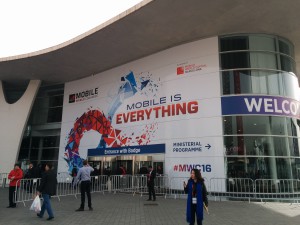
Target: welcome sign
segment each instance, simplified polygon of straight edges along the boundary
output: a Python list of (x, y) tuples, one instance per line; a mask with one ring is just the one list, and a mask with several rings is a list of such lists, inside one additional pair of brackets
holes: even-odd
[(300, 102), (296, 100), (288, 98), (273, 96), (230, 96), (221, 98), (222, 108), (222, 114), (225, 115), (247, 114), (260, 115), (275, 115), (292, 117), (296, 118), (300, 118)]

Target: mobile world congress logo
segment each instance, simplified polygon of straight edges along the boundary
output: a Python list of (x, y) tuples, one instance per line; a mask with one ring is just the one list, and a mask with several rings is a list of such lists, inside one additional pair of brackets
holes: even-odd
[(184, 62), (186, 63), (177, 64), (177, 69), (176, 67), (177, 72), (176, 70), (177, 75), (183, 75), (189, 73), (198, 71), (202, 70), (202, 69), (207, 67), (207, 65), (205, 64), (192, 63)]
[(91, 89), (90, 89), (83, 91), (75, 93), (69, 95), (69, 103), (81, 102), (86, 100), (94, 98), (98, 96), (98, 86), (97, 88)]

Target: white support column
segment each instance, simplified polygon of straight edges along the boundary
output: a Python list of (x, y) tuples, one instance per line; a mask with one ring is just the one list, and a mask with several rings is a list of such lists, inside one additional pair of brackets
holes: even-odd
[(40, 80), (31, 80), (25, 92), (21, 98), (17, 102), (13, 104), (8, 104), (5, 99), (2, 83), (0, 80), (0, 145), (0, 173), (10, 172), (11, 169), (13, 169), (13, 166), (17, 159), (19, 150), (21, 143), (25, 127), (27, 123), (34, 101), (37, 93), (40, 86), (41, 82)]

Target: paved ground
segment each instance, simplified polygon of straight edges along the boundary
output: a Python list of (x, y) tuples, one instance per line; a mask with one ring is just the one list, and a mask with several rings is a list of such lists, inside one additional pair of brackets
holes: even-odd
[[(149, 206), (145, 196), (141, 197), (137, 195), (133, 196), (128, 194), (102, 194), (98, 193), (92, 194), (92, 199), (94, 211), (74, 212), (79, 207), (80, 201), (73, 196), (61, 197), (61, 202), (56, 199), (52, 199), (52, 205), (54, 209), (55, 219), (51, 221), (46, 221), (47, 215), (42, 219), (38, 218), (34, 212), (29, 210), (31, 202), (27, 202), (26, 207), (19, 203), (16, 209), (6, 208), (8, 204), (8, 188), (0, 188), (0, 225), (52, 224), (93, 225), (152, 225), (176, 225), (187, 224), (185, 221), (185, 208), (186, 200), (182, 199), (169, 199), (159, 198), (155, 203)], [(295, 225), (300, 223), (300, 204), (272, 203), (254, 203), (226, 201), (210, 201), (209, 204), (210, 215), (205, 214), (204, 225)]]

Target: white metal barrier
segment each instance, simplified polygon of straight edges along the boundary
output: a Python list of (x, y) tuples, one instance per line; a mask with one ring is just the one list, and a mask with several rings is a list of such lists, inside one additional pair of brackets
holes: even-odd
[(134, 179), (134, 193), (138, 193), (142, 196), (144, 194), (148, 193), (147, 178), (147, 176), (145, 175), (136, 175)]
[(266, 200), (287, 200), (297, 202), (299, 202), (300, 198), (300, 180), (292, 179), (258, 179), (256, 180), (255, 181), (255, 197), (256, 199), (260, 199), (261, 201)]
[(91, 193), (101, 192), (103, 193), (109, 191), (109, 183), (111, 182), (108, 178), (108, 176), (104, 175), (100, 175), (98, 176), (91, 176)]
[[(154, 180), (154, 187), (156, 195), (162, 195), (166, 196), (167, 193), (169, 189), (169, 179), (167, 176), (163, 175), (158, 175)], [(134, 187), (134, 193), (137, 193), (141, 195), (142, 197), (144, 194), (148, 194), (148, 177), (145, 175), (137, 175), (135, 176), (134, 177), (134, 184), (133, 189)]]
[(180, 198), (186, 198), (186, 195), (184, 191), (184, 182), (186, 182), (187, 184), (188, 178), (186, 177), (173, 177), (171, 178), (170, 179), (170, 183), (168, 193), (167, 193), (169, 197)]
[(114, 175), (110, 177), (111, 181), (111, 190), (115, 193), (119, 192), (126, 193), (130, 193), (135, 194), (134, 185), (135, 184), (134, 180), (134, 176), (130, 175)]
[(155, 187), (155, 191), (157, 195), (164, 195), (165, 197), (165, 199), (169, 190), (170, 184), (170, 182), (169, 177), (166, 175), (157, 175), (155, 180), (154, 183)]
[(229, 198), (248, 199), (250, 202), (250, 199), (254, 197), (254, 184), (252, 179), (248, 178), (211, 178), (210, 181), (210, 196), (214, 197), (215, 199), (225, 197), (225, 198)]
[[(187, 184), (189, 177), (173, 177), (167, 180), (169, 180), (169, 181), (167, 185), (168, 189), (166, 196), (175, 198), (186, 198), (187, 196), (185, 192), (184, 191), (184, 182)], [(203, 178), (204, 180), (205, 185), (207, 189), (208, 191), (209, 189), (209, 183), (206, 178)]]
[(247, 199), (250, 203), (251, 199), (253, 201), (261, 200), (260, 201), (266, 200), (271, 201), (280, 201), (284, 200), (288, 201), (299, 202), (300, 200), (300, 180), (292, 179), (261, 179), (253, 180), (249, 178), (211, 178), (210, 183), (210, 195), (216, 199), (221, 198), (233, 199), (233, 198), (242, 200)]
[[(211, 178), (209, 182), (205, 181), (209, 196), (214, 197), (215, 201), (217, 198), (236, 199), (252, 201), (262, 200), (269, 201), (277, 201), (286, 200), (296, 202), (300, 202), (300, 180), (292, 179), (259, 179), (254, 181), (248, 178)], [(148, 194), (147, 176), (137, 175), (133, 176), (128, 174), (124, 176), (120, 175), (110, 176), (103, 175), (99, 176), (91, 176), (91, 192), (95, 193), (99, 192), (104, 194), (105, 192), (139, 194), (141, 195)], [(188, 179), (187, 177), (177, 177), (157, 176), (155, 180), (155, 190), (157, 195), (169, 196), (176, 198), (186, 198), (186, 194), (184, 192), (183, 182), (187, 183)], [(25, 205), (25, 201), (32, 201), (37, 188), (40, 184), (41, 178), (36, 179), (22, 179), (18, 181), (19, 187), (16, 187), (14, 197), (17, 203), (21, 202)], [(74, 195), (77, 199), (77, 195), (80, 195), (80, 183), (74, 185), (73, 182), (72, 177), (65, 174), (57, 177), (57, 193), (54, 197), (58, 197), (59, 201), (61, 196), (65, 196)]]
[[(147, 176), (143, 175), (115, 175), (110, 177), (111, 181), (111, 190), (115, 193), (120, 192), (124, 193), (139, 194), (142, 196), (144, 194), (148, 194)], [(167, 176), (157, 176), (154, 181), (154, 185), (155, 191), (157, 195), (166, 195), (169, 189), (169, 180)]]
[(8, 186), (9, 182), (8, 175), (10, 173), (0, 173), (0, 185), (3, 189), (4, 188), (7, 186)]
[(59, 199), (60, 201), (60, 197), (65, 196), (74, 195), (77, 199), (77, 195), (81, 193), (80, 192), (79, 184), (75, 184), (73, 183), (74, 179), (70, 176), (58, 176), (57, 179), (57, 188), (56, 195)]
[(34, 197), (34, 195), (37, 191), (37, 189), (40, 184), (41, 179), (39, 178), (35, 179), (22, 179), (18, 181), (17, 180), (14, 196), (14, 202), (18, 203), (21, 202), (25, 205), (25, 202), (28, 201), (32, 201)]

